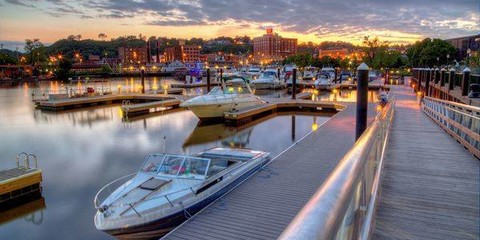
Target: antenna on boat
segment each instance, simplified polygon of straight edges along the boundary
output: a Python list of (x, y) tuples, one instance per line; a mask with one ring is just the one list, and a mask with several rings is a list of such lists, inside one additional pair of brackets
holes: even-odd
[(165, 135), (164, 134), (163, 141), (163, 153), (165, 153), (166, 144), (166, 140), (167, 136)]

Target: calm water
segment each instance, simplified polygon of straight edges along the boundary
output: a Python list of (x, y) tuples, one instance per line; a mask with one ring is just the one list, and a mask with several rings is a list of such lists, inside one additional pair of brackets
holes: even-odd
[[(54, 82), (43, 84), (40, 89), (25, 85), (9, 88), (0, 88), (0, 169), (14, 167), (16, 153), (24, 151), (36, 154), (39, 158), (39, 165), (43, 172), (43, 192), (46, 208), (35, 213), (35, 220), (27, 216), (22, 216), (0, 225), (0, 239), (109, 239), (108, 235), (96, 230), (93, 221), (95, 210), (92, 203), (97, 190), (109, 182), (124, 175), (137, 171), (147, 153), (163, 151), (180, 154), (193, 154), (214, 146), (228, 146), (245, 147), (272, 152), (274, 156), (311, 131), (313, 125), (319, 125), (326, 121), (328, 117), (296, 115), (294, 122), (291, 116), (278, 116), (259, 122), (252, 126), (237, 128), (231, 128), (220, 124), (201, 126), (194, 114), (189, 111), (180, 111), (134, 119), (128, 123), (122, 121), (118, 106), (96, 108), (53, 113), (35, 110), (31, 98), (32, 90), (40, 91), (60, 89), (64, 88), (61, 83)], [(122, 87), (122, 91), (134, 91), (140, 83), (140, 79), (122, 79), (112, 82), (113, 88)], [(148, 79), (146, 87), (150, 89), (170, 81), (164, 79)], [(270, 97), (286, 96), (282, 91), (265, 94)], [(353, 99), (354, 93), (342, 93), (341, 99)], [(332, 96), (326, 94), (318, 97), (324, 100)], [(201, 93), (202, 89), (193, 89), (192, 92)]]

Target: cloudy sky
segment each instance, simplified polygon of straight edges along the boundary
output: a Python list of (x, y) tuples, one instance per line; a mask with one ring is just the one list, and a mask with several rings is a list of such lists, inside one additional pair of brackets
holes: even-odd
[(427, 36), (437, 38), (450, 38), (480, 33), (480, 0), (289, 0), (84, 0), (80, 1), (70, 0), (0, 0), (0, 41), (5, 42), (22, 41), (27, 38), (37, 38), (48, 43), (72, 34), (80, 34), (85, 38), (96, 39), (99, 33), (105, 33), (109, 38), (125, 35), (135, 35), (179, 37), (185, 38), (196, 37), (210, 38), (218, 36), (229, 36), (244, 35), (255, 36), (263, 34), (266, 27), (271, 26), (283, 36), (296, 37), (301, 41), (321, 42), (327, 40), (335, 41), (339, 40), (359, 43), (364, 35), (377, 36), (383, 40), (399, 43), (409, 43)]

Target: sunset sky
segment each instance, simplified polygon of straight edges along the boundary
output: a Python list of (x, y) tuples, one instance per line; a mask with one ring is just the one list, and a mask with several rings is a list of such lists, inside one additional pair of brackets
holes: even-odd
[(286, 37), (297, 37), (300, 42), (343, 41), (359, 43), (364, 35), (377, 36), (381, 39), (396, 43), (410, 43), (428, 36), (443, 39), (478, 34), (480, 30), (480, 0), (371, 0), (367, 1), (357, 0), (214, 0), (85, 0), (81, 1), (63, 0), (0, 0), (0, 42), (7, 48), (23, 42), (27, 38), (39, 38), (42, 42), (51, 43), (72, 34), (81, 34), (83, 38), (97, 39), (98, 33), (105, 33), (109, 38), (128, 35), (162, 36), (188, 38), (195, 37), (210, 38), (222, 36), (248, 35), (252, 37), (262, 35), (266, 27), (273, 26), (275, 31)]

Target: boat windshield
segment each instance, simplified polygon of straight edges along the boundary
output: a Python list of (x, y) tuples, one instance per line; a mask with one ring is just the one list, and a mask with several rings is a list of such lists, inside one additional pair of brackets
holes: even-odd
[(276, 76), (276, 72), (272, 71), (266, 71), (262, 73), (262, 77), (269, 78), (275, 78)]
[(209, 165), (209, 159), (184, 156), (178, 155), (174, 155), (152, 154), (147, 159), (141, 169), (144, 172), (162, 175), (166, 175), (172, 177), (176, 176), (184, 178), (200, 179), (204, 179)]

